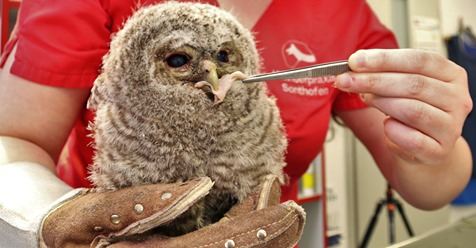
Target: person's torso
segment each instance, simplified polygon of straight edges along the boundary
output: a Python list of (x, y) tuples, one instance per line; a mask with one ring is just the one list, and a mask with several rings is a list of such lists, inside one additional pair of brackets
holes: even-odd
[[(285, 0), (274, 0), (253, 28), (258, 48), (262, 57), (262, 71), (266, 72), (308, 66), (313, 64), (346, 59), (357, 49), (361, 21), (354, 19), (353, 13), (363, 6), (363, 1), (354, 1), (296, 0), (291, 3)], [(293, 182), (302, 175), (308, 166), (321, 150), (325, 139), (334, 102), (339, 92), (333, 85), (333, 76), (313, 78), (266, 82), (271, 94), (276, 97), (286, 129), (289, 142), (286, 160), (288, 164), (285, 170)], [(93, 140), (83, 137), (89, 133), (85, 128), (89, 122), (93, 121), (94, 114), (86, 110), (76, 124), (75, 128), (67, 144), (65, 155), (60, 162), (58, 169), (64, 180), (75, 187), (90, 187), (88, 180), (84, 179), (87, 175), (87, 165), (92, 162), (93, 148), (89, 145)], [(110, 0), (105, 2), (106, 9), (111, 15), (113, 26), (112, 32), (116, 32), (125, 18), (133, 13), (131, 8), (114, 1)], [(212, 4), (217, 5), (216, 1), (208, 1)], [(130, 0), (132, 5), (135, 0)]]

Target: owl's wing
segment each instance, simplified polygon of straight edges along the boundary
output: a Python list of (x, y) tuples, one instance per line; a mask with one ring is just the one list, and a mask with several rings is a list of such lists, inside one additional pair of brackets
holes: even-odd
[(93, 110), (97, 109), (98, 105), (98, 103), (104, 99), (103, 93), (101, 89), (104, 87), (103, 85), (105, 81), (105, 76), (101, 73), (96, 79), (92, 88), (90, 96), (87, 102), (87, 109), (91, 109)]

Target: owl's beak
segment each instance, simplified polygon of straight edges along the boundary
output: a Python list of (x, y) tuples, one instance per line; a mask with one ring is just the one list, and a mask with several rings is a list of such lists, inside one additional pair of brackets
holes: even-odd
[(204, 72), (205, 73), (204, 78), (207, 81), (212, 85), (213, 90), (217, 91), (218, 89), (218, 81), (217, 68), (216, 64), (208, 60), (204, 60), (202, 63), (202, 69)]

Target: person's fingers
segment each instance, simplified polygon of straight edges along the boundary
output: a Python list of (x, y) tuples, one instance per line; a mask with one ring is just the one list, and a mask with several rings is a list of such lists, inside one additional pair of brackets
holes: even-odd
[[(378, 109), (382, 112), (403, 124), (408, 126), (423, 133), (424, 135), (429, 136), (437, 142), (442, 143), (453, 141), (454, 137), (459, 135), (461, 131), (454, 123), (454, 117), (448, 113), (440, 109), (417, 100), (401, 98), (395, 98), (381, 97), (369, 94), (365, 94), (362, 99), (368, 104)], [(450, 129), (447, 127), (453, 127)]]
[(295, 246), (299, 240), (302, 234), (306, 217), (304, 209), (291, 200), (283, 203), (266, 207), (261, 209), (240, 214), (230, 219), (212, 224), (181, 236), (173, 237), (158, 235), (146, 237), (136, 240), (122, 240), (119, 242), (110, 244), (108, 247), (115, 248), (128, 248), (139, 247), (144, 248), (167, 247), (205, 247), (209, 248), (230, 247), (275, 247), (290, 248)]
[(426, 103), (448, 112), (455, 103), (439, 99), (443, 95), (448, 98), (458, 98), (458, 89), (447, 83), (425, 76), (416, 74), (394, 73), (357, 73), (349, 72), (336, 77), (336, 82), (338, 88), (344, 91), (348, 91), (358, 93), (369, 93), (383, 97), (415, 99)]
[(349, 65), (352, 70), (358, 72), (398, 72), (418, 74), (448, 82), (453, 80), (459, 74), (455, 74), (455, 71), (461, 71), (460, 67), (439, 54), (432, 52), (414, 49), (373, 49), (371, 50), (360, 50), (353, 54), (349, 58)]
[(419, 50), (402, 49), (394, 50), (362, 50), (355, 53), (349, 58), (349, 65), (353, 71), (336, 76), (335, 81), (335, 87), (343, 91), (359, 93), (364, 102), (378, 109), (389, 117), (384, 124), (388, 147), (397, 154), (408, 159), (414, 159), (427, 162), (435, 161), (446, 156), (452, 148), (461, 133), (463, 123), (472, 107), (472, 101), (469, 94), (467, 77), (464, 69), (436, 53)]
[(96, 192), (95, 190), (83, 190), (80, 194), (62, 201), (45, 216), (40, 227), (40, 240), (49, 247), (64, 247), (68, 244), (72, 244), (76, 247), (92, 247), (91, 242), (97, 242), (96, 237), (107, 237), (111, 239), (139, 234), (160, 226), (168, 224), (184, 212), (191, 206), (207, 195), (213, 184), (210, 178), (204, 177), (181, 183), (167, 184), (154, 184), (128, 187), (113, 191)]
[(408, 161), (415, 162), (436, 163), (446, 154), (442, 148), (441, 144), (431, 137), (393, 118), (389, 117), (384, 123), (384, 129), (387, 145), (390, 149), (401, 157)]

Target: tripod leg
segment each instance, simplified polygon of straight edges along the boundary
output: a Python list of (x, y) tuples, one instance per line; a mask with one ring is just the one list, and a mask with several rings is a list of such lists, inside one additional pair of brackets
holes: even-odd
[(413, 231), (407, 218), (402, 205), (401, 204), (398, 200), (395, 200), (395, 204), (401, 216), (408, 233), (410, 237), (413, 237), (414, 235)]
[(386, 199), (388, 215), (389, 235), (389, 243), (394, 245), (395, 241), (395, 232), (394, 213), (395, 208), (394, 201), (395, 203), (393, 189), (389, 183), (387, 183)]
[(389, 242), (390, 244), (394, 244), (395, 242), (395, 228), (394, 215), (394, 211), (395, 205), (391, 202), (387, 202), (388, 219), (389, 231)]
[(359, 248), (363, 248), (367, 247), (367, 245), (373, 230), (378, 219), (378, 215), (381, 210), (382, 206), (385, 204), (385, 200), (380, 200), (382, 201), (379, 201), (375, 209), (375, 211), (370, 221), (366, 231), (365, 235), (361, 244), (359, 247)]

